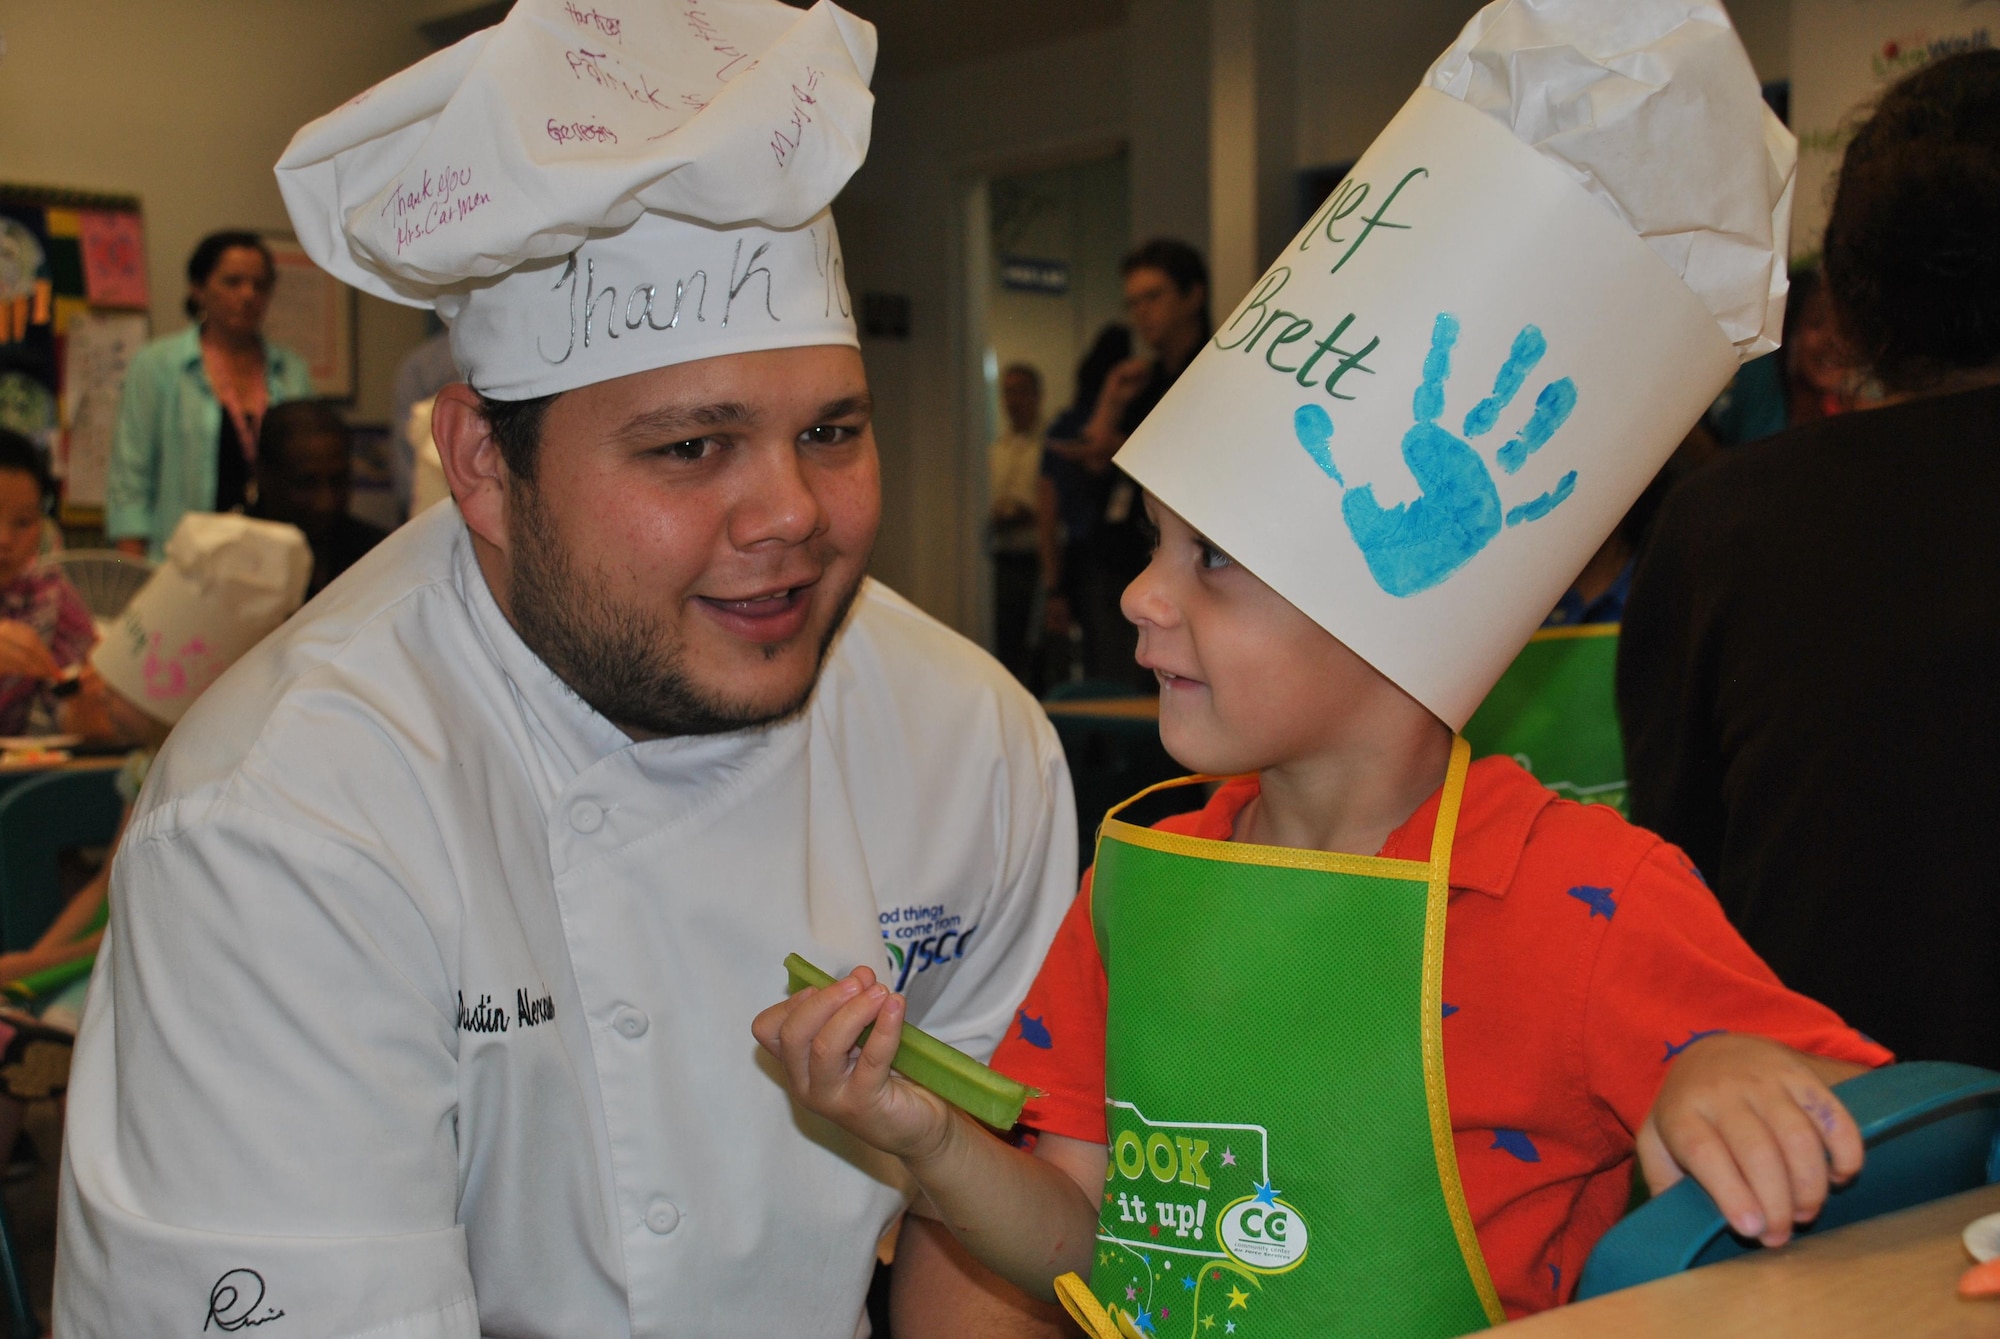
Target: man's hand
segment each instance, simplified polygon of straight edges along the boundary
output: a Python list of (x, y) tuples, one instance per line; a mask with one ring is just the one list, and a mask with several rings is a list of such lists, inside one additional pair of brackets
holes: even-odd
[(1694, 1043), (1674, 1063), (1637, 1137), (1637, 1153), (1650, 1190), (1657, 1194), (1690, 1173), (1710, 1195), (1736, 1232), (1772, 1248), (1788, 1241), (1795, 1226), (1816, 1218), (1832, 1184), (1844, 1183), (1861, 1169), (1864, 1151), (1858, 1127), (1828, 1086), (1864, 1068), (1808, 1056), (1771, 1041), (1751, 1036), (1717, 1035)]
[(39, 635), (26, 622), (0, 619), (0, 674), (21, 676), (37, 680), (47, 681), (61, 677), (61, 669)]
[[(891, 1071), (906, 1011), (906, 1000), (878, 982), (865, 965), (825, 989), (806, 989), (760, 1013), (751, 1025), (754, 1037), (783, 1063), (792, 1097), (803, 1106), (828, 1118), (873, 1147), (918, 1163), (937, 1156), (960, 1127), (946, 1102)], [(874, 1029), (863, 1043), (859, 1035), (872, 1024)]]
[(1117, 365), (1108, 376), (1101, 391), (1097, 408), (1099, 413), (1109, 412), (1114, 417), (1126, 407), (1145, 387), (1153, 375), (1153, 362), (1146, 357), (1132, 357)]

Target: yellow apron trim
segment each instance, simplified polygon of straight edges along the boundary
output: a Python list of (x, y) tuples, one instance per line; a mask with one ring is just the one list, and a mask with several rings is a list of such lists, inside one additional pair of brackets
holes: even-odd
[(1531, 635), (1529, 642), (1538, 642), (1614, 636), (1618, 635), (1621, 627), (1620, 623), (1594, 623), (1562, 626), (1541, 629)]
[[(1101, 821), (1093, 842), (1092, 865), (1093, 871), (1100, 856), (1104, 829), (1116, 820), (1116, 816), (1140, 801), (1163, 790), (1226, 780), (1226, 778), (1209, 774), (1197, 774), (1152, 784), (1113, 807)], [(1093, 877), (1089, 886), (1090, 899), (1086, 904), (1086, 914), (1094, 917), (1094, 899), (1095, 881)], [(1121, 832), (1134, 825), (1118, 822)]]
[(1113, 808), (1101, 823), (1096, 840), (1100, 845), (1107, 831), (1125, 843), (1165, 853), (1226, 862), (1417, 881), (1428, 878), (1428, 866), (1425, 862), (1375, 856), (1364, 856), (1196, 837), (1130, 824), (1116, 816), (1151, 795), (1167, 789), (1234, 779), (1203, 773), (1153, 784)]
[(1061, 1275), (1054, 1282), (1054, 1291), (1057, 1299), (1090, 1339), (1124, 1339), (1123, 1334), (1081, 1277), (1074, 1272)]
[(1374, 856), (1364, 856), (1191, 837), (1106, 819), (1101, 832), (1128, 844), (1171, 854), (1229, 863), (1359, 875), (1419, 882), (1427, 880), (1430, 867), (1425, 862)]
[(1472, 1282), (1490, 1322), (1499, 1326), (1506, 1318), (1477, 1239), (1456, 1159), (1449, 1109), (1442, 1040), (1442, 976), (1452, 848), (1471, 750), (1464, 738), (1455, 738), (1435, 823), (1428, 875), (1421, 1000), (1423, 1064), (1433, 1146), (1444, 1198)]

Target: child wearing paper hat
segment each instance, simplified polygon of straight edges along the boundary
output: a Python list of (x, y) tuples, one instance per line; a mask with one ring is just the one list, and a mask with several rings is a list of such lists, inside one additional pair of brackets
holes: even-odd
[(1738, 938), (1681, 854), (1605, 808), (1560, 801), (1504, 756), (1471, 763), (1456, 730), (1740, 360), (1771, 348), (1781, 311), (1793, 144), (1764, 111), (1747, 59), (1719, 7), (1676, 0), (1501, 0), (1480, 12), (1342, 186), (1243, 302), (1118, 458), (1146, 490), (1160, 542), (1123, 604), (1161, 686), (1161, 736), (1180, 761), (1226, 780), (1202, 809), (1149, 830), (1107, 818), (1093, 868), (994, 1064), (1046, 1093), (1025, 1110), (1034, 1152), (1005, 1145), (888, 1071), (904, 1009), (863, 971), (766, 1012), (755, 1030), (786, 1063), (798, 1099), (904, 1159), (939, 1215), (982, 1262), (1032, 1293), (1058, 1296), (1097, 1339), (1162, 1332), (1453, 1335), (1566, 1301), (1589, 1249), (1624, 1209), (1635, 1155), (1654, 1189), (1693, 1174), (1743, 1234), (1780, 1244), (1862, 1160), (1859, 1134), (1829, 1085), (1891, 1058), (1820, 1005), (1788, 991)]
[(165, 559), (91, 654), (91, 665), (107, 685), (161, 723), (171, 726), (223, 671), (300, 607), (313, 568), (312, 554), (303, 533), (291, 525), (232, 514), (187, 513), (166, 544)]

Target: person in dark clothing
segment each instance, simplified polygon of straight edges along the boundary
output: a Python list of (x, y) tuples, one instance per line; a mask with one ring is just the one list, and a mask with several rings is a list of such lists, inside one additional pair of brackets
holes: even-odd
[(1125, 306), (1134, 333), (1153, 352), (1151, 357), (1128, 357), (1107, 374), (1079, 441), (1068, 447), (1053, 441), (1048, 450), (1077, 462), (1098, 481), (1106, 499), (1087, 540), (1066, 572), (1070, 612), (1082, 625), (1090, 677), (1130, 680), (1135, 692), (1152, 693), (1158, 688), (1152, 675), (1135, 665), (1136, 634), (1118, 607), (1124, 589), (1146, 565), (1150, 548), (1136, 486), (1110, 460), (1191, 362), (1211, 333), (1207, 270), (1200, 253), (1187, 243), (1159, 237), (1136, 248), (1121, 261)]
[[(1097, 614), (1099, 602), (1092, 598), (1097, 530), (1105, 514), (1114, 481), (1122, 475), (1111, 469), (1093, 469), (1084, 461), (1085, 435), (1107, 378), (1131, 357), (1132, 337), (1126, 326), (1106, 325), (1077, 367), (1074, 401), (1052, 421), (1047, 431), (1038, 489), (1037, 516), (1045, 615), (1045, 641), (1059, 648), (1067, 645), (1075, 632), (1077, 672), (1089, 678), (1121, 674), (1123, 619), (1107, 630), (1094, 618), (1088, 627), (1076, 613), (1080, 607)], [(1067, 676), (1070, 668), (1047, 666), (1051, 683)]]
[(2000, 803), (2000, 774), (1980, 763), (2000, 744), (2000, 589), (2000, 528), (1993, 524), (1993, 498), (2000, 495), (2000, 52), (1981, 51), (1936, 62), (1889, 89), (1847, 152), (1824, 245), (1826, 279), (1844, 336), (1889, 394), (1882, 408), (1823, 419), (1735, 451), (1684, 484), (1664, 506), (1626, 607), (1617, 681), (1634, 819), (1680, 845), (1707, 876), (1730, 918), (1788, 986), (1819, 999), (1906, 1059), (1948, 1059), (2000, 1068), (2000, 884), (1987, 827)]
[(337, 578), (385, 537), (387, 533), (348, 514), (351, 486), (351, 443), (347, 427), (336, 411), (320, 401), (295, 401), (273, 407), (264, 415), (259, 438), (256, 468), (257, 500), (248, 513), (256, 517), (295, 525), (305, 534), (315, 560), (307, 596), (311, 597)]

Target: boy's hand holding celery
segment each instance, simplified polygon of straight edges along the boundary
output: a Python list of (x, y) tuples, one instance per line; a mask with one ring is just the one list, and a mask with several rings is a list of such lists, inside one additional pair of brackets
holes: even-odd
[(905, 998), (888, 990), (865, 965), (821, 988), (808, 986), (756, 1016), (751, 1029), (759, 1042), (782, 1062), (793, 1098), (878, 1149), (900, 1157), (924, 1192), (913, 1211), (942, 1221), (987, 1266), (1033, 1295), (1052, 1300), (1052, 1280), (1064, 1272), (1089, 1273), (1097, 1223), (1095, 1188), (1104, 1182), (1105, 1147), (1053, 1135), (1042, 1136), (1033, 1155), (1003, 1142), (949, 1102), (891, 1069), (905, 1038)]

